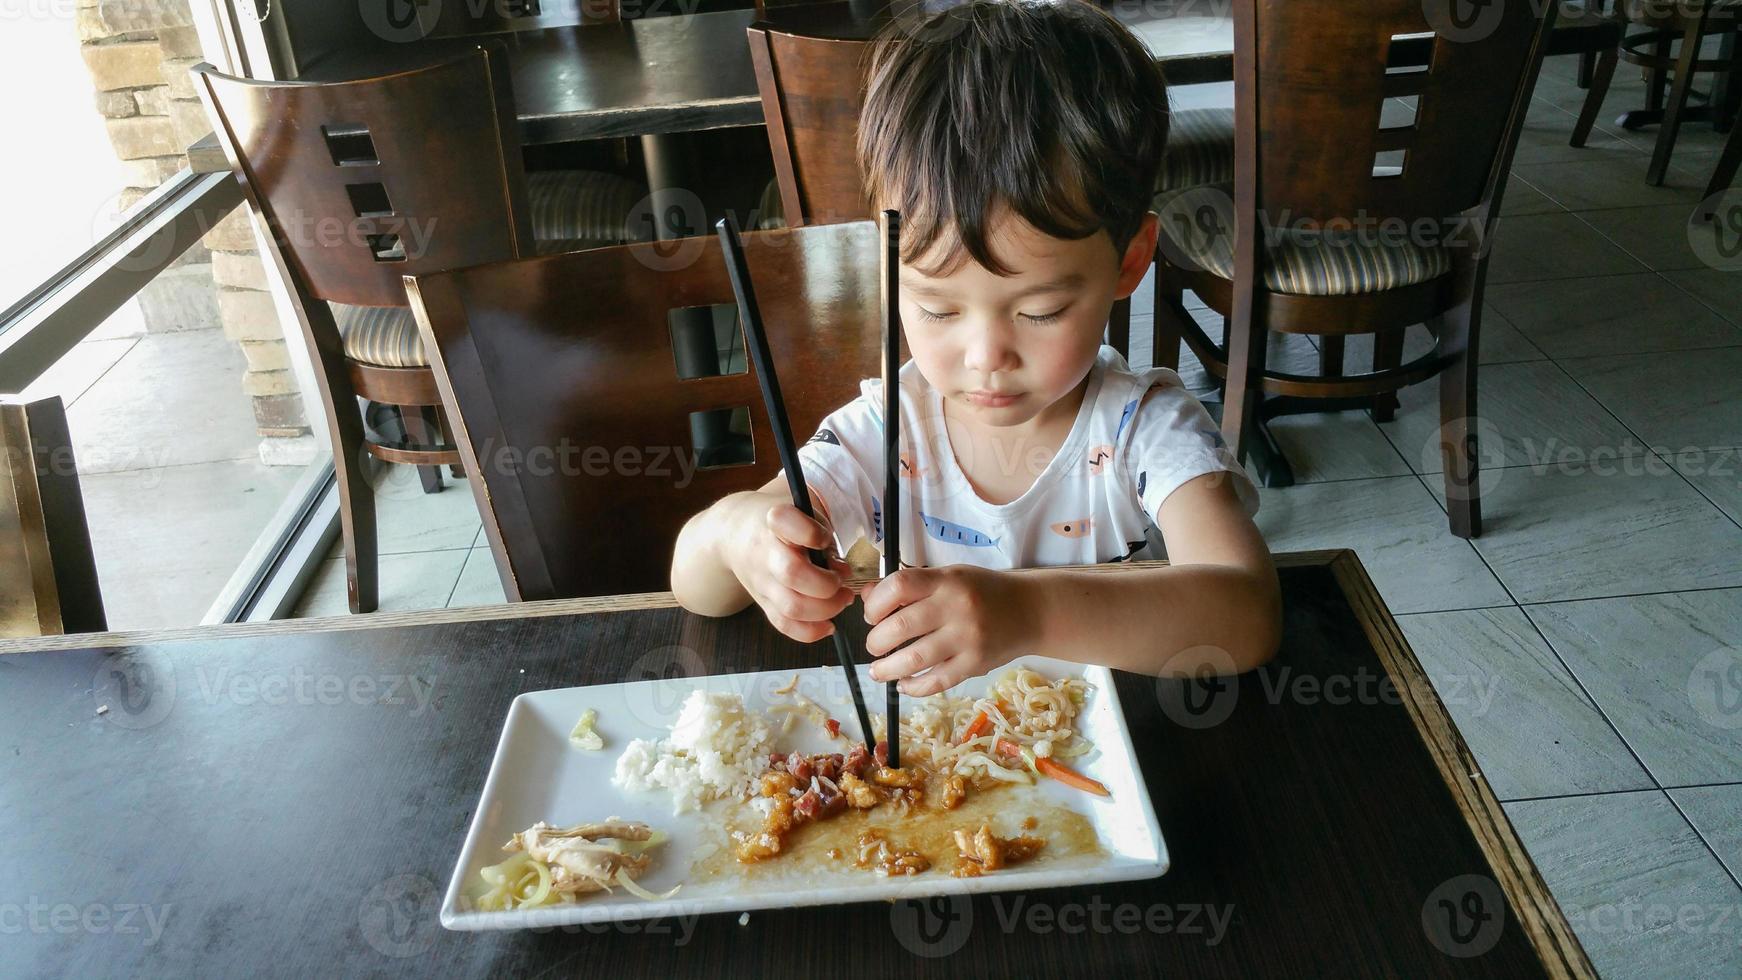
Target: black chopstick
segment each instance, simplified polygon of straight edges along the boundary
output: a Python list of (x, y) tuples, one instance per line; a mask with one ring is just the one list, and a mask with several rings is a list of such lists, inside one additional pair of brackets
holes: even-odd
[[(901, 533), (899, 467), (900, 419), (899, 377), (900, 363), (900, 324), (898, 304), (900, 213), (894, 210), (883, 210), (881, 234), (881, 308), (883, 355), (884, 477), (882, 574), (886, 578), (899, 570)], [(899, 769), (899, 689), (895, 681), (886, 683), (886, 722), (889, 767)]]
[[(794, 506), (807, 516), (814, 518), (814, 512), (788, 419), (735, 219), (729, 214), (716, 224), (728, 274), (733, 288), (746, 338), (748, 351), (759, 381), (779, 457), (787, 478)], [(834, 647), (853, 698), (868, 753), (874, 753), (873, 731), (857, 676), (853, 655), (848, 646), (842, 622), (844, 611), (835, 618)], [(824, 550), (809, 550), (809, 557), (814, 564), (825, 569), (829, 568), (828, 555)]]

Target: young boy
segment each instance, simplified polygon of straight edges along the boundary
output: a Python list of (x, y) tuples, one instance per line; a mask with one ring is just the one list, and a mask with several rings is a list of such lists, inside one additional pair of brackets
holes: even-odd
[[(1170, 369), (1134, 373), (1101, 338), (1112, 303), (1137, 288), (1155, 252), (1157, 225), (1149, 206), (1167, 130), (1165, 82), (1144, 46), (1109, 15), (1080, 1), (978, 0), (936, 14), (912, 36), (890, 35), (874, 47), (858, 149), (871, 202), (903, 214), (900, 315), (913, 360), (901, 369), (902, 555), (912, 563), (865, 591), (871, 675), (916, 696), (936, 693), (1030, 653), (1161, 675), (1244, 670), (1271, 659), (1280, 639), (1280, 598), (1270, 555), (1252, 521), (1257, 493), (1222, 443), (1212, 420)], [(730, 615), (754, 600), (782, 633), (809, 643), (832, 633), (831, 619), (852, 601), (841, 559), (817, 569), (804, 551), (883, 541), (881, 382), (869, 380), (858, 399), (827, 417), (800, 457), (822, 523), (806, 519), (790, 502), (784, 478), (721, 500), (686, 524), (675, 549), (672, 590), (685, 608), (706, 615)], [(1011, 569), (1144, 559), (1152, 523), (1165, 543), (1170, 566), (1113, 574), (1059, 568), (1013, 573)]]

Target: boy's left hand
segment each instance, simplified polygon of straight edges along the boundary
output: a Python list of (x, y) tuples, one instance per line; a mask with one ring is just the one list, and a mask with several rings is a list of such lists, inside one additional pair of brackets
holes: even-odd
[[(876, 681), (901, 680), (900, 691), (914, 697), (941, 692), (970, 677), (981, 675), (1013, 660), (1038, 635), (1037, 604), (1019, 575), (966, 565), (931, 568), (903, 568), (863, 593), (866, 621), (874, 626), (867, 635), (866, 652), (878, 659), (869, 670)], [(911, 676), (929, 667), (931, 671), (920, 677)]]

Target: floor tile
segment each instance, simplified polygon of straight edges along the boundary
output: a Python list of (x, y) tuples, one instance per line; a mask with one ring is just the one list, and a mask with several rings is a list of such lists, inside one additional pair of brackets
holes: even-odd
[(1655, 206), (1581, 211), (1580, 217), (1648, 268), (1663, 271), (1709, 267), (1708, 260), (1695, 251), (1693, 244), (1696, 236), (1710, 234), (1708, 225), (1692, 222), (1694, 208), (1691, 202)]
[(1710, 308), (1734, 324), (1742, 326), (1742, 270), (1728, 272), (1706, 268), (1702, 269), (1672, 271), (1664, 273), (1665, 278), (1696, 297)]
[(507, 601), (491, 551), (487, 546), (470, 550), (453, 593), (446, 605), (451, 608), (502, 604)]
[(1558, 463), (1547, 468), (1519, 467), (1486, 470), (1481, 477), (1483, 533), (1473, 544), (1520, 603), (1742, 585), (1742, 531), (1657, 457), (1648, 455), (1598, 462)]
[[(1483, 467), (1551, 464), (1569, 458), (1588, 459), (1646, 453), (1648, 448), (1606, 412), (1554, 363), (1547, 360), (1483, 366), (1479, 372), (1477, 427), (1479, 461)], [(1437, 380), (1405, 389), (1399, 394), (1400, 408), (1394, 420), (1379, 426), (1405, 459), (1420, 473), (1440, 473), (1443, 469), (1440, 447), (1441, 419)]]
[[(464, 478), (455, 478), (444, 469), (444, 490), (434, 494), (424, 494), (416, 468), (409, 466), (391, 465), (383, 468), (375, 480), (378, 550), (382, 554), (393, 554), (470, 548), (479, 538), (481, 523), (472, 490)], [(342, 544), (336, 542), (327, 557), (342, 555)]]
[(1742, 878), (1742, 785), (1731, 785), (1676, 789), (1670, 790), (1669, 794), (1696, 830), (1701, 835), (1734, 877)]
[[(1577, 106), (1581, 104), (1584, 90), (1576, 90), (1579, 94), (1571, 109), (1564, 109), (1549, 103), (1535, 102), (1520, 133), (1518, 146), (1514, 156), (1514, 167), (1527, 165), (1620, 157), (1635, 161), (1642, 179), (1648, 156), (1636, 146), (1600, 129), (1593, 128), (1583, 147), (1573, 147), (1570, 141), (1577, 119)], [(1506, 194), (1510, 196), (1515, 185), (1509, 185)]]
[(1742, 450), (1730, 449), (1710, 452), (1684, 453), (1666, 457), (1668, 462), (1701, 493), (1727, 514), (1735, 522), (1742, 525)]
[(1599, 974), (1606, 977), (1721, 978), (1742, 975), (1742, 892), (1661, 791), (1510, 803), (1506, 811)]
[(257, 457), (259, 442), (251, 402), (241, 385), (246, 363), (239, 349), (218, 330), (145, 335), (68, 410), (69, 426), (81, 472), (98, 473)]
[(1704, 185), (1689, 175), (1671, 170), (1662, 186), (1652, 186), (1646, 182), (1647, 157), (1642, 154), (1611, 153), (1552, 163), (1516, 164), (1512, 172), (1571, 211), (1578, 211), (1601, 208), (1618, 208), (1675, 203), (1692, 204), (1701, 197)]
[(1723, 349), (1569, 359), (1562, 362), (1569, 373), (1626, 426), (1653, 446), (1675, 451), (1742, 446), (1742, 372), (1742, 348)]
[(1277, 417), (1267, 425), (1288, 460), (1297, 482), (1302, 483), (1406, 475), (1412, 472), (1365, 410)]
[(1550, 213), (1557, 213), (1565, 210), (1562, 206), (1548, 196), (1521, 179), (1515, 178), (1509, 181), (1505, 190), (1500, 214), (1507, 217), (1518, 215)]
[(1489, 284), (1642, 272), (1644, 266), (1572, 213), (1555, 213), (1502, 218), (1499, 223), (1488, 278)]
[(1493, 286), (1486, 298), (1534, 347), (1555, 358), (1646, 352), (1731, 345), (1742, 346), (1742, 329), (1718, 316), (1674, 284), (1654, 273)]
[[(1478, 361), (1481, 365), (1545, 359), (1544, 353), (1532, 344), (1492, 305), (1487, 305), (1481, 322)], [(1371, 370), (1372, 334), (1348, 336), (1345, 341), (1345, 370), (1350, 372)], [(1427, 353), (1433, 347), (1433, 337), (1425, 325), (1417, 324), (1406, 329), (1403, 358), (1406, 362)], [(1322, 339), (1315, 337), (1315, 344)]]
[(1400, 477), (1297, 485), (1286, 489), (1261, 489), (1262, 506), (1255, 520), (1274, 551), (1349, 547), (1356, 551), (1392, 613), (1398, 614), (1510, 604), (1510, 598), (1466, 541), (1450, 535), (1444, 513), (1421, 484), (1412, 478)]
[(1724, 589), (1529, 606), (1526, 611), (1654, 776), (1666, 787), (1742, 781), (1742, 589)]
[(252, 459), (100, 474), (80, 473), (80, 482), (109, 625), (114, 629), (154, 629), (197, 625), (302, 473), (298, 467), (267, 467)]
[[(380, 556), (378, 576), (378, 611), (394, 612), (445, 608), (453, 593), (469, 550), (454, 550)], [(290, 618), (307, 618), (349, 615), (344, 559), (326, 559), (311, 581)]]
[(1653, 788), (1650, 778), (1519, 609), (1512, 607), (1403, 616), (1398, 622), (1477, 759), (1491, 787), (1501, 800)]

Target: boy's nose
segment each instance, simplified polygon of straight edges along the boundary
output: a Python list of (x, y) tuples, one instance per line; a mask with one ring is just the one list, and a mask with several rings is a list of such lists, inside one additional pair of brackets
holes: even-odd
[(977, 326), (964, 351), (964, 367), (971, 371), (985, 375), (1015, 367), (1017, 359), (1012, 335), (1008, 324), (982, 324)]

